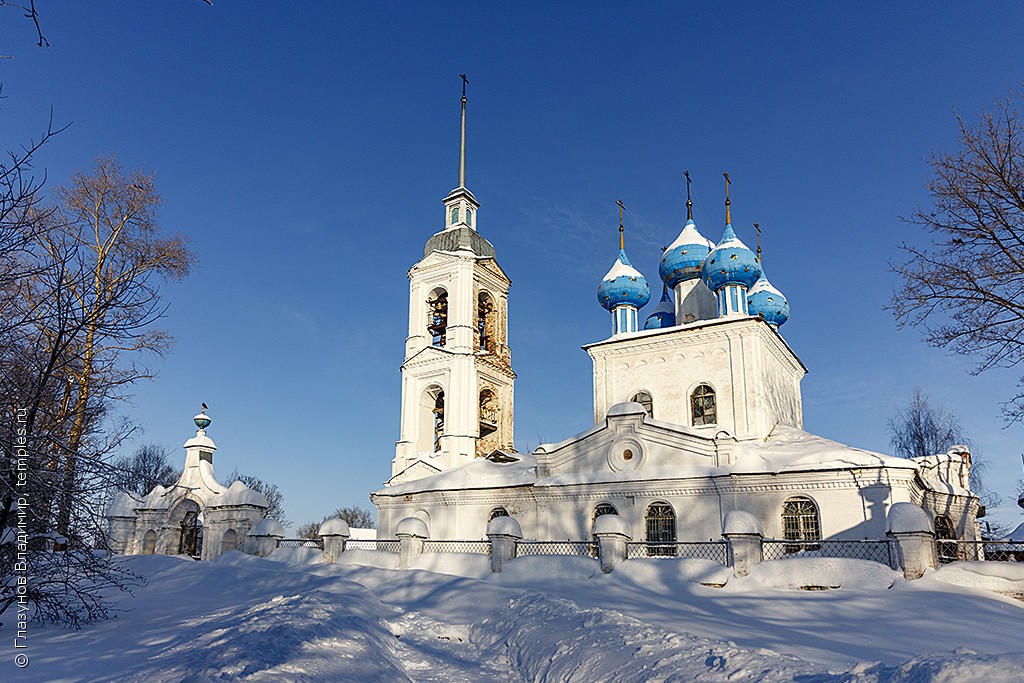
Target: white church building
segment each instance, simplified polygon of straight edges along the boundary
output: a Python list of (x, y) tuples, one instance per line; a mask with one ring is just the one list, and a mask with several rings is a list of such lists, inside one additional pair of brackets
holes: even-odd
[(964, 446), (924, 458), (902, 459), (847, 446), (804, 431), (800, 382), (807, 370), (780, 332), (791, 311), (787, 300), (764, 276), (760, 255), (740, 241), (731, 224), (727, 179), (725, 224), (718, 242), (709, 241), (692, 220), (692, 200), (687, 200), (687, 222), (662, 257), (659, 274), (664, 286), (660, 302), (641, 324), (640, 309), (650, 300), (650, 284), (627, 258), (620, 210), (620, 248), (610, 270), (598, 284), (598, 301), (611, 315), (610, 337), (583, 346), (593, 361), (594, 425), (557, 443), (543, 444), (527, 455), (514, 452), (514, 380), (508, 337), (509, 278), (498, 264), (495, 247), (478, 231), (478, 202), (466, 185), (465, 146), (466, 98), (463, 92), (459, 185), (444, 198), (444, 227), (427, 239), (422, 258), (409, 270), (409, 327), (402, 367), (401, 426), (390, 480), (370, 497), (377, 509), (378, 539), (395, 538), (398, 522), (411, 516), (423, 520), (432, 539), (483, 539), (489, 520), (506, 514), (518, 520), (525, 539), (589, 540), (595, 518), (617, 512), (636, 541), (705, 541), (721, 537), (724, 516), (735, 509), (753, 514), (766, 537), (797, 540), (885, 538), (887, 510), (896, 503), (913, 502), (931, 515), (938, 537), (976, 539), (979, 502), (969, 489), (970, 453)]

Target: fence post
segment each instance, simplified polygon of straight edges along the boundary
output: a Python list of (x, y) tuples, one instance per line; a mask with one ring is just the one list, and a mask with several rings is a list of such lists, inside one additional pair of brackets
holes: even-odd
[(748, 512), (734, 509), (726, 514), (723, 524), (723, 536), (728, 544), (728, 563), (733, 569), (734, 575), (739, 577), (748, 576), (751, 566), (761, 563), (763, 557), (763, 537), (758, 519)]
[(424, 540), (429, 537), (429, 531), (426, 523), (421, 519), (414, 517), (408, 517), (400, 521), (395, 532), (399, 542), (399, 569), (408, 569), (423, 552)]
[(611, 573), (620, 564), (626, 560), (628, 543), (631, 539), (628, 523), (617, 514), (605, 514), (597, 517), (593, 524), (593, 534), (597, 538), (600, 567), (603, 573)]
[(271, 518), (265, 518), (256, 523), (244, 539), (244, 552), (259, 557), (266, 557), (276, 550), (279, 542), (284, 536), (284, 529), (280, 522)]
[(501, 516), (493, 519), (488, 522), (486, 533), (491, 545), (491, 572), (500, 573), (504, 563), (516, 557), (518, 541), (522, 539), (521, 525), (511, 516)]
[(906, 579), (911, 580), (920, 578), (926, 570), (937, 566), (936, 551), (931, 519), (923, 509), (909, 502), (900, 502), (892, 505), (887, 515), (887, 529), (886, 536), (896, 541), (898, 548), (898, 560)]
[(350, 536), (350, 530), (346, 521), (339, 518), (331, 518), (323, 522), (319, 528), (318, 535), (322, 538), (324, 555), (326, 563), (334, 563), (345, 549), (346, 543)]

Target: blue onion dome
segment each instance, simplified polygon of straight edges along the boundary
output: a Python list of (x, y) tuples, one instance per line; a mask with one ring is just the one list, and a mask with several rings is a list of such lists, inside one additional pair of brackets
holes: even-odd
[(659, 269), (659, 274), (663, 282), (673, 288), (682, 281), (700, 277), (703, 264), (711, 250), (715, 245), (698, 232), (693, 219), (687, 221), (683, 229), (677, 238), (664, 252)]
[(668, 293), (667, 286), (663, 285), (663, 293), (659, 303), (645, 321), (644, 329), (658, 329), (672, 327), (676, 325), (675, 312), (675, 307)]
[(650, 287), (648, 282), (641, 273), (634, 268), (629, 261), (624, 250), (620, 249), (617, 259), (600, 284), (598, 290), (598, 298), (601, 306), (610, 311), (616, 306), (624, 304), (629, 304), (639, 308), (645, 305), (650, 299)]
[(763, 272), (758, 257), (737, 238), (731, 226), (727, 224), (722, 239), (710, 253), (703, 266), (702, 277), (706, 285), (713, 291), (717, 291), (723, 286), (732, 284), (745, 286), (749, 289), (756, 283)]
[(760, 317), (777, 328), (787, 321), (790, 314), (790, 306), (785, 296), (762, 275), (750, 290), (747, 297), (749, 313)]

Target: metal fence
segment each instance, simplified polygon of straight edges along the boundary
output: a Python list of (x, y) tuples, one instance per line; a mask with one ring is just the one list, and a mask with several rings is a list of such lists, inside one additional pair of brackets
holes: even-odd
[(279, 539), (277, 547), (280, 548), (292, 548), (303, 547), (323, 549), (323, 540), (319, 538), (317, 539), (303, 539)]
[(936, 540), (936, 550), (937, 558), (940, 564), (946, 564), (951, 562), (964, 560), (993, 561), (1024, 562), (1024, 542), (996, 541), (940, 540)]
[(574, 556), (597, 557), (597, 543), (592, 541), (519, 541), (517, 545), (516, 557), (535, 555), (559, 555)]
[(728, 565), (728, 550), (726, 541), (711, 541), (707, 542), (630, 542), (627, 546), (627, 558), (662, 558), (707, 559), (724, 565)]
[(818, 540), (798, 541), (766, 540), (762, 541), (762, 556), (765, 561), (812, 557), (820, 557), (867, 560), (882, 563), (894, 569), (898, 568), (898, 555), (893, 541), (885, 540)]
[(399, 540), (370, 540), (351, 540), (347, 541), (345, 546), (346, 550), (373, 550), (397, 553), (399, 552)]
[(457, 540), (433, 541), (428, 540), (424, 542), (424, 552), (445, 553), (465, 553), (490, 555), (491, 549), (491, 543), (487, 541), (475, 540), (477, 541), (461, 541)]

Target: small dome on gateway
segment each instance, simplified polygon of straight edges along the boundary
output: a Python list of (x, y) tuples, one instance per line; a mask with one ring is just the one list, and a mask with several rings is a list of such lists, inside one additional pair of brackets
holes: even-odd
[(763, 274), (750, 290), (747, 298), (749, 313), (761, 317), (767, 322), (777, 328), (787, 321), (790, 314), (790, 306), (784, 295), (765, 278)]
[(624, 250), (620, 249), (618, 257), (600, 283), (598, 290), (598, 299), (601, 306), (610, 311), (616, 306), (624, 304), (629, 304), (639, 308), (645, 305), (650, 299), (650, 285), (644, 276), (632, 266)]
[(675, 312), (675, 307), (668, 293), (666, 285), (663, 285), (663, 293), (661, 299), (658, 304), (646, 320), (644, 327), (646, 329), (658, 329), (672, 327), (676, 325)]
[(735, 234), (731, 225), (727, 224), (722, 239), (710, 253), (703, 266), (702, 277), (705, 283), (714, 292), (724, 286), (732, 284), (741, 285), (750, 288), (755, 284), (762, 274), (762, 269), (758, 258)]
[(689, 219), (676, 239), (666, 250), (662, 258), (659, 269), (659, 274), (663, 282), (671, 288), (683, 281), (700, 277), (703, 265), (714, 245), (697, 230), (694, 220)]

